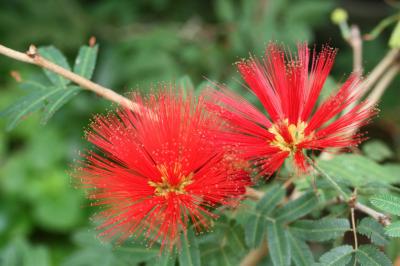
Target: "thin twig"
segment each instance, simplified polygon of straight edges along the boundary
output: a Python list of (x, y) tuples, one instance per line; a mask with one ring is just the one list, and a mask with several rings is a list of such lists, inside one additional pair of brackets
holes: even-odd
[[(351, 212), (351, 216), (352, 228), (354, 240), (354, 250), (358, 251), (358, 241), (356, 228), (355, 217), (354, 210), (353, 206), (350, 210)], [(357, 258), (356, 256), (354, 263), (355, 266), (357, 262)]]
[(378, 103), (382, 96), (384, 92), (388, 87), (396, 76), (400, 70), (400, 66), (398, 63), (391, 66), (382, 77), (371, 92), (366, 99), (368, 103), (368, 107), (371, 107)]
[(246, 192), (245, 194), (247, 198), (248, 196), (248, 198), (256, 201), (261, 199), (263, 197), (264, 193), (264, 192), (256, 190), (256, 189), (250, 187), (246, 187)]
[(399, 49), (391, 49), (372, 71), (370, 73), (364, 81), (362, 85), (363, 87), (363, 93), (366, 94), (369, 90), (379, 79), (396, 60), (398, 59), (399, 55)]
[(391, 224), (391, 222), (390, 217), (371, 208), (361, 203), (357, 202), (354, 204), (354, 208), (362, 212), (367, 214), (382, 224), (382, 225), (387, 226)]
[(362, 60), (362, 50), (363, 45), (362, 44), (362, 40), (359, 28), (355, 25), (354, 24), (351, 28), (350, 33), (350, 39), (348, 40), (353, 50), (353, 72), (359, 74), (357, 75), (361, 76), (363, 71)]
[[(391, 220), (390, 217), (371, 208), (359, 202), (355, 201), (349, 204), (355, 209), (368, 215), (382, 224), (382, 225), (387, 226), (391, 224)], [(350, 203), (344, 199), (344, 198), (340, 196), (335, 199), (325, 204), (330, 205), (336, 203)]]
[(268, 253), (268, 249), (266, 241), (263, 241), (261, 245), (258, 248), (250, 250), (250, 251), (242, 260), (240, 264), (240, 266), (256, 266), (260, 260), (261, 261)]
[(353, 194), (348, 203), (350, 207), (351, 214), (351, 218), (352, 228), (354, 240), (354, 249), (357, 250), (358, 248), (358, 241), (356, 227), (355, 217), (355, 213), (354, 209), (355, 209), (354, 205), (355, 205), (357, 199), (356, 190), (355, 190)]
[(123, 107), (124, 107), (136, 112), (140, 110), (140, 106), (127, 98), (117, 93), (112, 90), (95, 83), (76, 74), (46, 59), (41, 56), (38, 52), (35, 46), (31, 45), (27, 53), (22, 53), (9, 48), (4, 46), (0, 44), (0, 53), (10, 58), (23, 62), (36, 65), (43, 68), (47, 69), (68, 79), (85, 89), (89, 90), (104, 98), (116, 103)]

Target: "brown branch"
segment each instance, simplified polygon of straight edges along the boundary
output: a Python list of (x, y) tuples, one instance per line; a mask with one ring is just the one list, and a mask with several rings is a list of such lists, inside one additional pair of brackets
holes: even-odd
[(112, 90), (95, 83), (76, 74), (46, 59), (41, 56), (34, 45), (31, 45), (26, 53), (22, 53), (9, 48), (4, 46), (0, 44), (0, 53), (10, 58), (23, 62), (39, 66), (39, 67), (44, 68), (62, 76), (67, 79), (75, 83), (85, 89), (93, 92), (102, 97), (118, 104), (121, 106), (129, 109), (136, 112), (139, 111), (140, 107), (138, 104), (133, 102), (127, 98), (117, 93)]
[(350, 207), (351, 219), (352, 229), (354, 241), (354, 249), (357, 250), (358, 248), (358, 242), (356, 226), (355, 217), (355, 204), (357, 200), (357, 189), (355, 189), (353, 193), (353, 194), (348, 202), (348, 204)]
[(261, 261), (268, 253), (268, 247), (266, 241), (263, 241), (261, 245), (258, 248), (250, 250), (250, 251), (242, 260), (240, 264), (240, 266), (256, 266), (260, 260)]
[[(390, 217), (371, 208), (353, 199), (352, 199), (348, 202), (342, 197), (338, 197), (333, 203), (347, 203), (351, 206), (350, 207), (355, 209), (368, 215), (379, 222), (380, 223), (385, 226), (391, 225), (391, 221)], [(327, 203), (332, 204), (332, 202)]]
[(368, 107), (371, 107), (379, 102), (384, 92), (391, 83), (396, 76), (400, 70), (400, 65), (397, 63), (393, 65), (389, 67), (389, 68), (379, 81), (374, 88), (370, 93), (366, 99), (368, 103)]
[(353, 50), (353, 72), (359, 74), (357, 75), (361, 76), (363, 71), (362, 60), (362, 53), (363, 49), (362, 40), (359, 28), (355, 25), (354, 24), (351, 28), (350, 32), (350, 36), (348, 41)]
[(263, 197), (264, 193), (265, 192), (260, 191), (250, 187), (246, 187), (246, 191), (245, 196), (249, 198), (250, 199), (257, 201), (261, 199)]
[(353, 207), (350, 209), (351, 213), (351, 218), (352, 228), (354, 240), (354, 249), (357, 250), (358, 248), (358, 241), (356, 228), (355, 217), (354, 209)]
[(391, 224), (391, 220), (390, 217), (371, 208), (361, 203), (357, 202), (356, 202), (354, 206), (354, 208), (366, 214), (367, 214), (382, 224), (382, 225), (387, 226)]
[(363, 85), (364, 94), (366, 94), (368, 91), (379, 79), (387, 70), (398, 58), (400, 53), (399, 54), (399, 49), (391, 49), (385, 56), (376, 66), (370, 73), (366, 79), (364, 80)]

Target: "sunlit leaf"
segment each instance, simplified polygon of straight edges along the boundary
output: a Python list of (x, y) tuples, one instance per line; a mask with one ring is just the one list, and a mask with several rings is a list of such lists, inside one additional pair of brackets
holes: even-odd
[(391, 237), (400, 237), (400, 221), (396, 221), (398, 222), (393, 222), (389, 225), (385, 227), (385, 233)]
[(94, 47), (84, 45), (83, 47), (82, 45), (75, 60), (75, 63), (73, 71), (77, 74), (88, 79), (91, 79), (96, 63), (97, 56), (98, 50), (98, 45), (92, 46)]
[(362, 186), (369, 182), (376, 182), (389, 183), (392, 179), (391, 173), (382, 166), (378, 164), (372, 160), (366, 157), (360, 155), (352, 154), (343, 154), (335, 156), (332, 160), (319, 160), (318, 165), (321, 169), (331, 176), (338, 179), (342, 179), (351, 182), (352, 185), (357, 186)]
[(395, 196), (390, 194), (380, 194), (374, 196), (370, 199), (371, 203), (376, 207), (388, 213), (400, 216), (400, 197)]
[(377, 140), (372, 140), (367, 142), (366, 142), (363, 147), (362, 147), (365, 154), (370, 158), (374, 160), (379, 162), (389, 158), (393, 156), (393, 152), (389, 149), (390, 148), (381, 141)]

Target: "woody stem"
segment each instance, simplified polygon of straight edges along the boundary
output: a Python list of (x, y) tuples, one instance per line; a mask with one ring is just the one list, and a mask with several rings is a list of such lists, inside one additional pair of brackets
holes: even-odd
[(0, 44), (0, 54), (19, 61), (35, 65), (48, 70), (57, 74), (75, 83), (81, 87), (85, 89), (93, 92), (102, 97), (118, 104), (133, 111), (138, 111), (140, 107), (138, 104), (133, 102), (127, 98), (117, 93), (110, 89), (93, 82), (62, 67), (48, 60), (41, 56), (34, 45), (31, 45), (26, 53), (19, 52), (9, 48)]

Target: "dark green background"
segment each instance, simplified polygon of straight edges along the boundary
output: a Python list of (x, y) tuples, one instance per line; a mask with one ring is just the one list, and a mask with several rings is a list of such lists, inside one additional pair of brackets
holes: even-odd
[[(52, 44), (64, 52), (72, 64), (80, 45), (87, 43), (90, 36), (96, 36), (100, 49), (94, 81), (125, 94), (132, 90), (145, 90), (161, 81), (182, 81), (184, 76), (189, 76), (195, 85), (204, 84), (205, 78), (229, 84), (236, 91), (243, 93), (235, 67), (233, 63), (251, 53), (261, 55), (266, 43), (272, 40), (294, 46), (297, 41), (306, 41), (317, 46), (327, 43), (340, 49), (331, 80), (341, 80), (351, 72), (352, 58), (351, 50), (341, 37), (339, 30), (330, 20), (330, 13), (335, 7), (344, 6), (350, 13), (350, 22), (359, 25), (363, 33), (367, 33), (382, 19), (397, 12), (398, 1), (363, 0), (355, 1), (301, 0), (229, 0), (207, 1), (161, 0), (111, 1), (43, 0), (39, 1), (21, 0), (0, 0), (0, 43), (24, 52), (31, 43), (38, 46)], [(34, 114), (30, 116), (11, 132), (6, 132), (4, 118), (0, 123), (0, 252), (19, 252), (22, 265), (72, 265), (67, 262), (84, 248), (88, 228), (92, 227), (88, 218), (92, 211), (82, 192), (74, 188), (68, 171), (79, 150), (87, 145), (83, 139), (84, 129), (93, 113), (103, 113), (113, 107), (110, 103), (88, 92), (82, 92), (57, 113), (46, 127), (39, 124), (39, 115)], [(398, 155), (399, 149), (400, 98), (399, 81), (390, 86), (380, 107), (381, 113), (369, 130), (372, 137), (384, 140)], [(45, 78), (40, 69), (0, 56), (0, 108), (2, 109), (16, 101), (24, 93), (9, 73), (16, 69), (24, 80)], [(377, 40), (365, 43), (363, 63), (367, 74), (388, 50), (387, 43), (393, 27), (389, 27)], [(93, 265), (109, 265), (104, 262), (93, 260)], [(102, 250), (93, 248), (93, 255)]]

